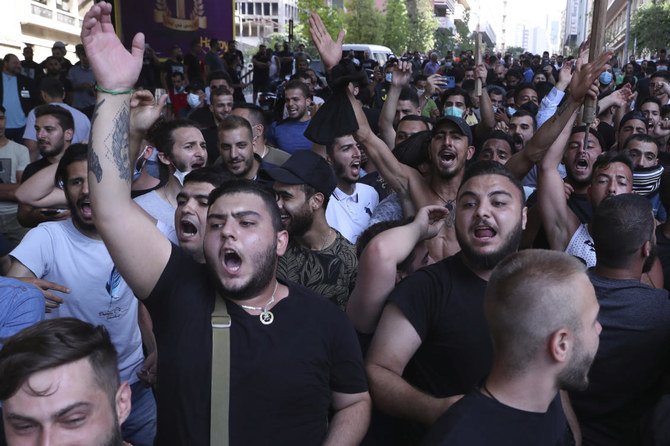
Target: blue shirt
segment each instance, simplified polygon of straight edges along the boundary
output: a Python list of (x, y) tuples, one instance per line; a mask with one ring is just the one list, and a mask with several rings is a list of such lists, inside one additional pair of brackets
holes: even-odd
[(20, 100), (17, 81), (17, 77), (8, 75), (5, 73), (2, 74), (3, 86), (3, 105), (6, 111), (6, 128), (10, 129), (21, 128), (25, 126), (26, 118), (21, 105)]
[(311, 150), (312, 142), (304, 136), (304, 132), (309, 124), (310, 120), (303, 121), (287, 120), (278, 124), (273, 121), (268, 139), (276, 145), (280, 149), (292, 155), (300, 150)]
[(38, 288), (30, 284), (12, 278), (0, 277), (0, 348), (5, 339), (30, 326), (44, 319), (45, 311), (45, 303), (43, 294)]

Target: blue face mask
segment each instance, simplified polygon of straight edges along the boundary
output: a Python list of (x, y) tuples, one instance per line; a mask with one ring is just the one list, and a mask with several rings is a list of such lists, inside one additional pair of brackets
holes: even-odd
[(385, 74), (385, 81), (387, 82), (391, 82), (392, 80), (392, 74), (393, 73), (389, 72)]
[(514, 107), (510, 106), (508, 106), (506, 110), (507, 112), (508, 117), (512, 117), (516, 112), (516, 109)]
[(464, 111), (458, 107), (452, 106), (453, 107), (449, 107), (445, 108), (444, 112), (444, 116), (451, 116), (461, 118), (463, 117)]
[(608, 85), (612, 82), (613, 78), (613, 74), (608, 71), (604, 71), (606, 72), (601, 73), (599, 77), (599, 82), (603, 85)]

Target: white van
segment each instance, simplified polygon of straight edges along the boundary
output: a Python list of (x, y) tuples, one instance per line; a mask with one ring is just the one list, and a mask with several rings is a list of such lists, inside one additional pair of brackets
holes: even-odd
[(346, 57), (352, 50), (356, 58), (360, 60), (364, 60), (364, 53), (368, 52), (371, 59), (375, 60), (380, 66), (384, 66), (388, 59), (394, 55), (390, 48), (384, 46), (369, 44), (343, 44), (343, 57)]

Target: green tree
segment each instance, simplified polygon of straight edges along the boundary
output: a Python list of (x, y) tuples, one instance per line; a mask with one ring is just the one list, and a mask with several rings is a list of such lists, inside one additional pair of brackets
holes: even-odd
[(408, 15), (405, 1), (399, 0), (388, 0), (385, 13), (383, 43), (393, 50), (395, 54), (399, 55), (403, 54), (407, 47), (407, 43), (409, 38), (409, 30)]
[(640, 52), (647, 50), (652, 53), (661, 48), (665, 48), (670, 45), (670, 4), (669, 0), (661, 0), (646, 3), (634, 12), (631, 22), (631, 43), (637, 38), (637, 47)]
[(435, 32), (438, 27), (438, 23), (434, 16), (433, 0), (409, 0), (407, 8), (409, 21), (409, 37), (407, 44), (410, 51), (427, 51), (434, 47), (435, 41)]
[(454, 20), (454, 26), (456, 31), (457, 39), (457, 49), (460, 51), (465, 51), (470, 50), (474, 51), (475, 47), (475, 43), (473, 38), (473, 34), (470, 30), (468, 24), (469, 23), (470, 11), (468, 10), (464, 12), (463, 20), (458, 19)]
[(346, 40), (350, 43), (367, 43), (378, 44), (382, 41), (383, 35), (383, 16), (381, 12), (376, 9), (374, 0), (347, 0), (345, 3), (346, 12), (344, 18), (346, 33)]
[(438, 28), (435, 32), (435, 49), (440, 53), (444, 55), (448, 51), (452, 50), (456, 47), (457, 41), (456, 36), (453, 29), (447, 28)]
[(295, 33), (302, 37), (306, 42), (311, 42), (311, 37), (309, 33), (309, 14), (314, 11), (319, 15), (330, 34), (333, 39), (337, 39), (338, 32), (344, 28), (344, 13), (342, 9), (338, 8), (331, 8), (327, 6), (326, 0), (298, 0), (297, 4), (299, 11), (299, 22), (295, 27)]

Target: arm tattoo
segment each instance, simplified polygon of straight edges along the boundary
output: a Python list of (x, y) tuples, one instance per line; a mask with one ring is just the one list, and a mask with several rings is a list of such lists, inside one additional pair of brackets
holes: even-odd
[(98, 185), (101, 181), (103, 172), (98, 155), (93, 151), (92, 147), (89, 147), (88, 158), (88, 171), (94, 173)]
[(131, 178), (129, 154), (129, 108), (123, 107), (114, 119), (113, 131), (111, 135), (111, 155), (114, 162), (119, 173), (119, 178), (130, 183)]
[(97, 102), (92, 116), (91, 123), (91, 134), (89, 135), (88, 168), (90, 172), (94, 173), (98, 185), (101, 181), (103, 172), (98, 155), (94, 151), (92, 145), (93, 141), (92, 136), (93, 126), (98, 115), (98, 111), (99, 107), (103, 104), (105, 100), (103, 98), (101, 101)]

